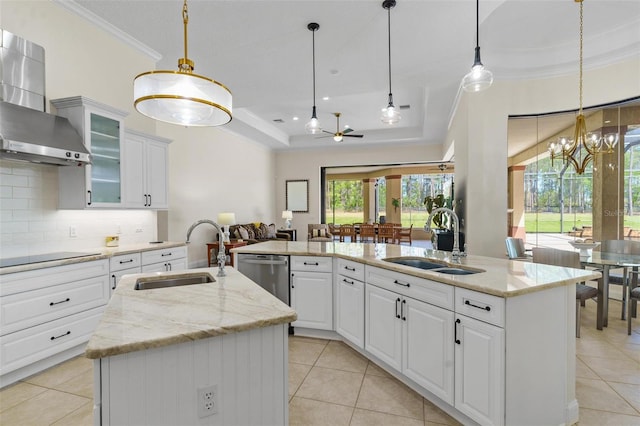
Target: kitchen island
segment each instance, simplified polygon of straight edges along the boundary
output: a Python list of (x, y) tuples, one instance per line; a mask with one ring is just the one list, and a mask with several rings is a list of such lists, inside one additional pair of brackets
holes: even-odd
[[(97, 424), (286, 424), (288, 420), (287, 324), (297, 318), (295, 312), (235, 270), (227, 268), (227, 277), (216, 277), (217, 268), (203, 268), (186, 271), (127, 275), (122, 278), (86, 348), (85, 355), (95, 360), (94, 375), (94, 416)], [(136, 290), (136, 281), (149, 282), (159, 278), (180, 279), (208, 275), (216, 281), (197, 284)]]
[[(601, 278), (598, 272), (470, 255), (459, 259), (451, 259), (451, 253), (397, 245), (350, 243), (290, 242), (267, 242), (234, 249), (241, 262), (241, 254), (273, 254), (290, 256), (290, 282), (291, 304), (298, 314), (298, 320), (292, 324), (296, 334), (328, 337), (342, 340), (464, 424), (511, 425), (573, 424), (578, 421), (579, 412), (575, 394), (575, 283)], [(396, 263), (404, 260), (430, 265), (431, 271)]]

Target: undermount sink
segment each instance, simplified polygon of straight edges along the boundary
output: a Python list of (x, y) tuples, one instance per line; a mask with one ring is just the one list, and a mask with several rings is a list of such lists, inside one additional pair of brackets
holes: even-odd
[(387, 258), (382, 261), (414, 267), (426, 270), (434, 269), (438, 268), (442, 268), (446, 266), (446, 264), (439, 263), (418, 258)]
[(162, 288), (179, 286), (210, 283), (216, 280), (208, 273), (194, 273), (185, 275), (171, 276), (146, 277), (137, 279), (134, 288), (136, 290), (142, 290)]
[(485, 271), (451, 267), (444, 263), (439, 263), (435, 261), (412, 257), (401, 257), (397, 258), (387, 258), (381, 260), (388, 262), (417, 268), (450, 275), (467, 275), (474, 274)]
[(442, 273), (452, 275), (466, 275), (475, 274), (481, 271), (477, 271), (459, 268), (444, 267), (446, 268), (440, 268), (433, 271), (435, 272)]

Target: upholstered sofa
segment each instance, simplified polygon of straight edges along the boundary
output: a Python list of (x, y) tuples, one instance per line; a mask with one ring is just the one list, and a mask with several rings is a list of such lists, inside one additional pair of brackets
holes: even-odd
[(267, 241), (281, 240), (286, 241), (290, 241), (290, 236), (288, 233), (278, 232), (275, 224), (268, 225), (261, 222), (254, 223), (231, 225), (229, 228), (230, 238), (235, 239), (241, 239), (248, 242), (248, 244), (252, 244)]

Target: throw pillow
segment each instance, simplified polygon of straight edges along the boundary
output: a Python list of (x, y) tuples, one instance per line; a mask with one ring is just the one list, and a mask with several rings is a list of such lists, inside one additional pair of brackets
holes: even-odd
[(312, 237), (326, 237), (326, 231), (323, 227), (322, 229), (313, 229), (312, 232)]
[(236, 232), (239, 233), (239, 238), (242, 239), (247, 240), (249, 239), (249, 235), (247, 230), (243, 227), (242, 228), (241, 226), (237, 228)]
[(273, 239), (277, 237), (276, 232), (276, 228), (275, 224), (269, 224), (267, 228), (267, 238), (269, 239)]

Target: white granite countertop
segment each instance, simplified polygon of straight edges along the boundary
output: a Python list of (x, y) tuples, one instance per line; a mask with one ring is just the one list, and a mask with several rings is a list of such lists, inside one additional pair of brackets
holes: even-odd
[[(600, 278), (601, 274), (595, 271), (566, 268), (529, 262), (470, 255), (457, 261), (451, 260), (451, 252), (429, 250), (422, 248), (391, 244), (320, 242), (298, 242), (270, 241), (231, 249), (235, 253), (267, 254), (325, 256), (338, 257), (448, 284), (502, 297), (511, 297), (545, 289)], [(381, 259), (396, 257), (418, 257), (426, 260), (430, 258), (446, 262), (452, 266), (485, 271), (480, 273), (468, 275), (450, 275), (387, 262)]]
[[(217, 268), (203, 268), (177, 272), (132, 274), (123, 276), (85, 350), (85, 356), (95, 359), (237, 332), (295, 321), (297, 316), (294, 310), (231, 267), (225, 267), (227, 277), (217, 277)], [(162, 276), (181, 277), (203, 272), (209, 273), (216, 282), (143, 290), (134, 290), (137, 278)]]
[(0, 275), (52, 267), (96, 260), (107, 258), (117, 255), (175, 247), (185, 246), (186, 242), (162, 242), (160, 243), (142, 243), (119, 246), (120, 247), (103, 247), (78, 250), (83, 252), (95, 254), (67, 259), (27, 264), (0, 268)]

